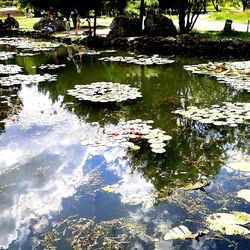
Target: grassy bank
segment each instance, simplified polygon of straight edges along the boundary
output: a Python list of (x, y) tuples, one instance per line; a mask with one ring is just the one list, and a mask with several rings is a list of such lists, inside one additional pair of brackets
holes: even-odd
[(202, 38), (207, 39), (217, 39), (217, 40), (225, 38), (230, 39), (235, 39), (250, 40), (250, 33), (236, 31), (232, 31), (227, 33), (228, 32), (218, 31), (205, 31), (207, 32), (202, 32), (194, 33), (197, 35)]
[(229, 10), (223, 10), (220, 12), (211, 12), (206, 20), (209, 21), (223, 21), (223, 23), (226, 19), (230, 19), (234, 21), (232, 22), (238, 23), (247, 24), (249, 19), (250, 22), (250, 10), (246, 10), (244, 13), (242, 10), (237, 11)]

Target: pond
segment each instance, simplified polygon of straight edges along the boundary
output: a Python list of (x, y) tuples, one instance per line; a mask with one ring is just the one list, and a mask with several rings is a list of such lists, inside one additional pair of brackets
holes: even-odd
[[(114, 56), (139, 56), (132, 53), (113, 51), (94, 52), (82, 47), (40, 43), (32, 45), (29, 41), (22, 46), (18, 40), (2, 39), (0, 50), (4, 52), (9, 51), (0, 62), (4, 65), (16, 65), (12, 67), (3, 67), (0, 79), (0, 249), (229, 249), (249, 249), (250, 200), (249, 196), (250, 182), (250, 139), (248, 114), (250, 110), (245, 110), (245, 120), (235, 126), (217, 126), (189, 119), (175, 112), (177, 110), (185, 110), (193, 106), (204, 108), (218, 107), (226, 103), (250, 103), (250, 92), (232, 88), (211, 75), (197, 74), (184, 68), (185, 65), (193, 65), (210, 62), (200, 58), (186, 58), (172, 57), (165, 59), (168, 63), (150, 64), (146, 65), (110, 60), (99, 60), (100, 58)], [(119, 102), (101, 103), (79, 100), (67, 92), (77, 85), (86, 85), (97, 82), (110, 82), (128, 85), (139, 90), (142, 97)], [(143, 133), (138, 128), (145, 122), (147, 131), (152, 130), (169, 136), (161, 153), (153, 152), (147, 140), (143, 139)], [(129, 132), (133, 137), (119, 137), (122, 125), (139, 133)], [(116, 137), (117, 141), (104, 141), (103, 146), (97, 143), (108, 135), (112, 137)], [(126, 139), (133, 143), (131, 147), (123, 147)]]

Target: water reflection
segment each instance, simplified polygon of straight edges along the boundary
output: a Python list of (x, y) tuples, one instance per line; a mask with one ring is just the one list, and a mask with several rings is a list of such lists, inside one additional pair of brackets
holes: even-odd
[[(206, 228), (205, 219), (207, 215), (217, 211), (230, 210), (249, 211), (249, 204), (236, 198), (236, 192), (242, 188), (249, 188), (249, 176), (229, 169), (225, 166), (226, 162), (234, 157), (249, 157), (249, 127), (240, 127), (236, 129), (219, 128), (211, 128), (181, 119), (171, 113), (178, 107), (184, 108), (190, 104), (211, 105), (225, 101), (248, 100), (250, 96), (240, 93), (236, 93), (207, 76), (198, 77), (182, 69), (184, 63), (194, 63), (193, 59), (184, 60), (178, 59), (173, 65), (148, 67), (99, 62), (97, 56), (84, 55), (81, 60), (82, 71), (75, 74), (75, 63), (67, 60), (68, 51), (64, 48), (59, 48), (54, 52), (49, 52), (42, 56), (18, 57), (15, 62), (23, 67), (27, 73), (47, 72), (38, 68), (41, 64), (66, 63), (66, 67), (57, 69), (58, 79), (56, 83), (45, 82), (36, 86), (24, 86), (12, 91), (19, 96), (14, 98), (13, 105), (20, 104), (16, 110), (10, 105), (7, 113), (3, 115), (5, 129), (0, 136), (0, 248), (19, 249), (43, 249), (47, 247), (46, 242), (59, 249), (70, 249), (76, 238), (80, 240), (82, 245), (76, 246), (98, 248), (104, 244), (119, 244), (116, 242), (126, 239), (122, 249), (204, 249), (223, 249), (230, 245), (232, 238), (220, 238), (216, 241), (210, 234), (198, 240), (164, 242), (162, 237), (170, 228), (184, 224), (188, 226), (194, 233)], [(82, 135), (87, 135), (90, 141), (98, 134), (115, 127), (119, 122), (137, 118), (155, 120), (154, 126), (164, 130), (174, 138), (167, 147), (167, 152), (161, 156), (153, 154), (146, 143), (141, 142), (139, 151), (124, 150), (118, 147), (98, 147), (80, 144)], [(76, 84), (92, 83), (98, 81), (110, 81), (130, 84), (141, 89), (144, 100), (116, 105), (94, 105), (76, 100), (65, 93)], [(211, 181), (205, 190), (184, 191), (180, 188), (200, 180), (205, 176)], [(238, 241), (243, 250), (247, 243), (245, 239)], [(108, 193), (104, 188), (115, 184), (114, 188)], [(54, 234), (50, 243), (45, 236)], [(2, 90), (1, 96), (10, 95)]]

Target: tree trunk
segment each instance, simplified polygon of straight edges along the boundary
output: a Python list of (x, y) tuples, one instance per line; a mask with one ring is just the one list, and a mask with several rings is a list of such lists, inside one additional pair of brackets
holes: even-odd
[(97, 20), (97, 10), (95, 7), (94, 14), (94, 36), (96, 36), (96, 32)]
[(179, 27), (180, 31), (179, 29), (180, 34), (183, 34), (188, 33), (185, 27), (185, 15), (186, 17), (185, 8), (185, 1), (181, 0), (179, 2)]
[(217, 12), (219, 11), (218, 4), (218, 0), (216, 0), (216, 2), (213, 1), (215, 0), (212, 0), (212, 3), (214, 7)]
[(142, 29), (143, 31), (143, 24), (144, 10), (145, 0), (141, 0), (140, 9), (140, 21)]

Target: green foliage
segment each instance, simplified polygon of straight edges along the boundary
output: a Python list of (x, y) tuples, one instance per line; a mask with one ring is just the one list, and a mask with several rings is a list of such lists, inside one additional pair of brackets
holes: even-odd
[(140, 2), (138, 1), (129, 1), (125, 10), (126, 13), (130, 15), (139, 15)]
[(4, 7), (2, 8), (6, 7), (10, 7), (14, 5), (14, 0), (0, 0), (0, 7)]
[(39, 10), (49, 10), (50, 7), (54, 7), (53, 8), (55, 12), (60, 12), (67, 16), (69, 15), (69, 13), (73, 7), (76, 7), (79, 11), (80, 13), (84, 13), (89, 10), (97, 9), (98, 10), (102, 8), (104, 1), (105, 0), (89, 0), (83, 1), (73, 0), (69, 1), (63, 0), (55, 0), (52, 2), (49, 0), (38, 1), (36, 0), (19, 0), (19, 3), (21, 7), (31, 6)]
[(199, 32), (198, 36), (205, 39), (215, 39), (232, 38), (237, 39), (250, 40), (250, 34), (245, 32), (233, 31), (229, 32), (231, 33), (226, 33), (222, 31), (208, 31), (206, 32)]
[(221, 21), (225, 22), (226, 19), (230, 19), (234, 21), (232, 22), (239, 23), (243, 23), (247, 24), (248, 20), (250, 20), (250, 10), (246, 10), (245, 12), (241, 11), (226, 11), (216, 12), (210, 13), (210, 14), (208, 18), (209, 21)]

